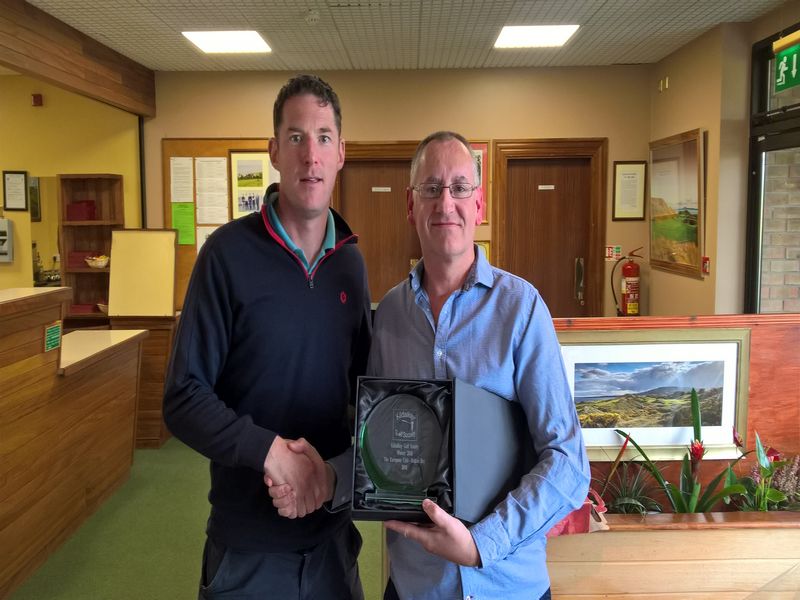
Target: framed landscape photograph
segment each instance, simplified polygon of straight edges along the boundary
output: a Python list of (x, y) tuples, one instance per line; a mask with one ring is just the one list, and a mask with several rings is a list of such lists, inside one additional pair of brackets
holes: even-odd
[(260, 210), (266, 189), (270, 183), (269, 154), (261, 150), (245, 151), (230, 151), (231, 215), (234, 219)]
[(704, 233), (705, 180), (704, 175), (704, 135), (702, 130), (697, 129), (650, 143), (650, 263), (653, 268), (695, 278), (702, 279), (702, 264)]
[[(746, 428), (749, 352), (749, 329), (664, 330), (558, 332), (567, 373), (590, 460), (614, 460), (624, 440), (614, 430), (619, 429), (629, 433), (645, 450), (652, 460), (680, 460), (693, 437), (690, 402), (691, 389), (696, 389), (700, 400), (703, 440), (710, 458), (732, 458), (739, 455), (731, 434), (734, 427), (744, 436)], [(630, 445), (624, 458), (636, 459), (636, 450)]]

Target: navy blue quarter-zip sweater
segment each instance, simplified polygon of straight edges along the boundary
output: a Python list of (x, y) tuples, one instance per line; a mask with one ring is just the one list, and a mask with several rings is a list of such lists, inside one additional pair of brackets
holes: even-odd
[(312, 547), (350, 517), (347, 510), (335, 514), (322, 509), (300, 519), (290, 520), (277, 515), (263, 480), (263, 462), (276, 435), (293, 439), (305, 436), (325, 460), (347, 450), (351, 440), (347, 412), (355, 377), (365, 370), (370, 338), (370, 301), (363, 258), (355, 245), (356, 238), (336, 212), (337, 246), (328, 252), (311, 275), (274, 232), (263, 210), (226, 224), (209, 237), (199, 253), (182, 310), (165, 386), (164, 416), (171, 433), (211, 460), (211, 512), (207, 532), (214, 539), (236, 550), (283, 551)]

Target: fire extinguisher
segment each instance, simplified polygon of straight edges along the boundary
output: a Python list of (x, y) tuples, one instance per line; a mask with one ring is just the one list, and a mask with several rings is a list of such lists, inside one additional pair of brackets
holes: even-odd
[[(640, 313), (640, 267), (634, 258), (645, 258), (635, 253), (643, 248), (643, 246), (632, 251), (617, 261), (612, 269), (611, 278), (612, 291), (617, 312), (617, 316), (638, 316)], [(622, 275), (620, 283), (621, 302), (618, 302), (615, 289), (614, 280), (614, 273), (619, 263), (627, 259), (627, 261), (622, 268)]]

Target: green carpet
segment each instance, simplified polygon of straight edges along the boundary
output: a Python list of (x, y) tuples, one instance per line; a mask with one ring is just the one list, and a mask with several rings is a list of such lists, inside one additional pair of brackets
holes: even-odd
[[(179, 600), (196, 598), (205, 524), (208, 514), (208, 461), (175, 439), (171, 439), (160, 450), (137, 450), (129, 480), (11, 596), (11, 600)], [(381, 526), (377, 523), (357, 523), (365, 540), (359, 562), (366, 600), (377, 600), (382, 597), (381, 576)]]

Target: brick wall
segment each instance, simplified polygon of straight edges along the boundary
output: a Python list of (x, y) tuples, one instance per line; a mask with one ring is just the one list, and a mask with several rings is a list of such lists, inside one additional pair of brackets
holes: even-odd
[(761, 313), (791, 313), (800, 312), (800, 148), (768, 152), (767, 159), (763, 211), (761, 292)]

